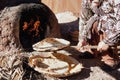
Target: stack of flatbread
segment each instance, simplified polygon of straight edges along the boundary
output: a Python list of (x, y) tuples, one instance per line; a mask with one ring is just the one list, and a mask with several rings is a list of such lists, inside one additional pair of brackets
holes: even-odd
[(37, 71), (41, 73), (46, 74), (51, 76), (60, 77), (64, 77), (69, 76), (73, 74), (75, 74), (81, 71), (82, 67), (82, 65), (75, 59), (74, 58), (64, 54), (55, 52), (56, 51), (64, 48), (69, 46), (70, 44), (70, 42), (64, 39), (56, 38), (47, 38), (33, 45), (33, 49), (39, 53), (35, 55), (35, 54), (30, 56), (29, 59), (29, 65)]
[(70, 42), (64, 39), (56, 38), (47, 38), (33, 45), (33, 49), (37, 51), (55, 51), (61, 49), (62, 49), (69, 46), (70, 44)]
[(82, 66), (77, 60), (69, 56), (59, 53), (47, 53), (47, 54), (46, 56), (46, 52), (43, 56), (43, 54), (35, 55), (36, 56), (31, 56), (29, 59), (29, 65), (35, 69), (33, 70), (35, 70), (41, 73), (56, 77), (64, 77), (72, 75), (80, 72), (83, 67)]

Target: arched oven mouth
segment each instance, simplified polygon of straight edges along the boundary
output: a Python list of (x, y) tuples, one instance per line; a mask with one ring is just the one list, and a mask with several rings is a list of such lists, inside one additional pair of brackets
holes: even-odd
[(27, 8), (25, 9), (21, 12), (20, 23), (20, 34), (19, 32), (20, 40), (21, 44), (25, 51), (33, 51), (32, 46), (34, 44), (44, 39), (45, 37), (47, 27), (48, 17), (50, 15), (46, 15), (49, 13), (46, 14), (46, 12), (39, 8), (29, 7), (31, 8)]

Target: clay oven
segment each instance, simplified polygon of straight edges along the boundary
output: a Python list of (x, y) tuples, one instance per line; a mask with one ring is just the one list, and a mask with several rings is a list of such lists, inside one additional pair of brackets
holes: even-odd
[[(56, 18), (54, 14), (47, 6), (40, 2), (40, 0), (5, 0), (1, 0), (0, 5), (0, 79), (15, 80), (21, 80), (21, 74), (22, 76), (24, 72), (22, 67), (22, 63), (23, 63), (20, 56), (17, 55), (23, 52), (22, 51), (29, 53), (28, 51), (31, 51), (32, 45), (33, 44), (47, 37), (60, 37), (59, 28), (59, 26)], [(24, 30), (25, 28), (29, 30), (28, 31), (36, 30), (34, 36), (33, 36), (31, 33), (30, 36), (26, 36), (26, 34), (27, 30), (24, 34)], [(35, 35), (41, 35), (36, 39), (34, 38)], [(32, 37), (31, 39), (31, 35), (32, 35)]]
[[(31, 48), (31, 45), (49, 36), (50, 37), (59, 37), (59, 28), (56, 17), (55, 16), (49, 8), (43, 4), (38, 1), (40, 0), (14, 0), (10, 1), (6, 1), (6, 3), (0, 5), (4, 5), (1, 7), (0, 16), (0, 52), (11, 51), (13, 52), (21, 49), (24, 48), (24, 49)], [(34, 37), (32, 41), (31, 34), (30, 37), (26, 36), (25, 37), (26, 33), (23, 33), (23, 27), (27, 25), (29, 29), (30, 32), (30, 30), (32, 31), (33, 26), (34, 28), (35, 22), (38, 26), (39, 25), (39, 29), (38, 35), (40, 35), (39, 39), (37, 40), (36, 41)], [(34, 36), (38, 34), (33, 32)], [(39, 22), (40, 24), (38, 24)]]

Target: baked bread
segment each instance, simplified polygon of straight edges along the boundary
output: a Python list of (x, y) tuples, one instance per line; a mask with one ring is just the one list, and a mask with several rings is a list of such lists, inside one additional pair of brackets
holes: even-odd
[(29, 65), (37, 71), (41, 73), (56, 77), (64, 77), (72, 75), (72, 74), (76, 74), (76, 73), (80, 72), (83, 67), (82, 66), (77, 60), (69, 56), (59, 53), (49, 53), (47, 56), (43, 55), (38, 54), (40, 55), (31, 56), (29, 59)]
[(33, 45), (33, 49), (37, 51), (53, 51), (57, 50), (62, 49), (70, 45), (70, 42), (64, 39), (56, 38), (47, 38)]

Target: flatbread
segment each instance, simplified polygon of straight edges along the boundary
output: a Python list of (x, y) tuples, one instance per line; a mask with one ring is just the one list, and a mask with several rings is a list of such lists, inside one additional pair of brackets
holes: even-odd
[(51, 53), (46, 56), (44, 55), (45, 56), (39, 55), (41, 54), (35, 56), (31, 56), (29, 59), (29, 65), (37, 71), (41, 73), (56, 77), (64, 77), (69, 76), (73, 74), (75, 74), (79, 72), (80, 72), (83, 67), (77, 60), (69, 56), (59, 53)]
[(37, 51), (53, 51), (57, 50), (62, 49), (70, 45), (70, 42), (64, 39), (56, 38), (47, 38), (33, 45), (33, 49)]

